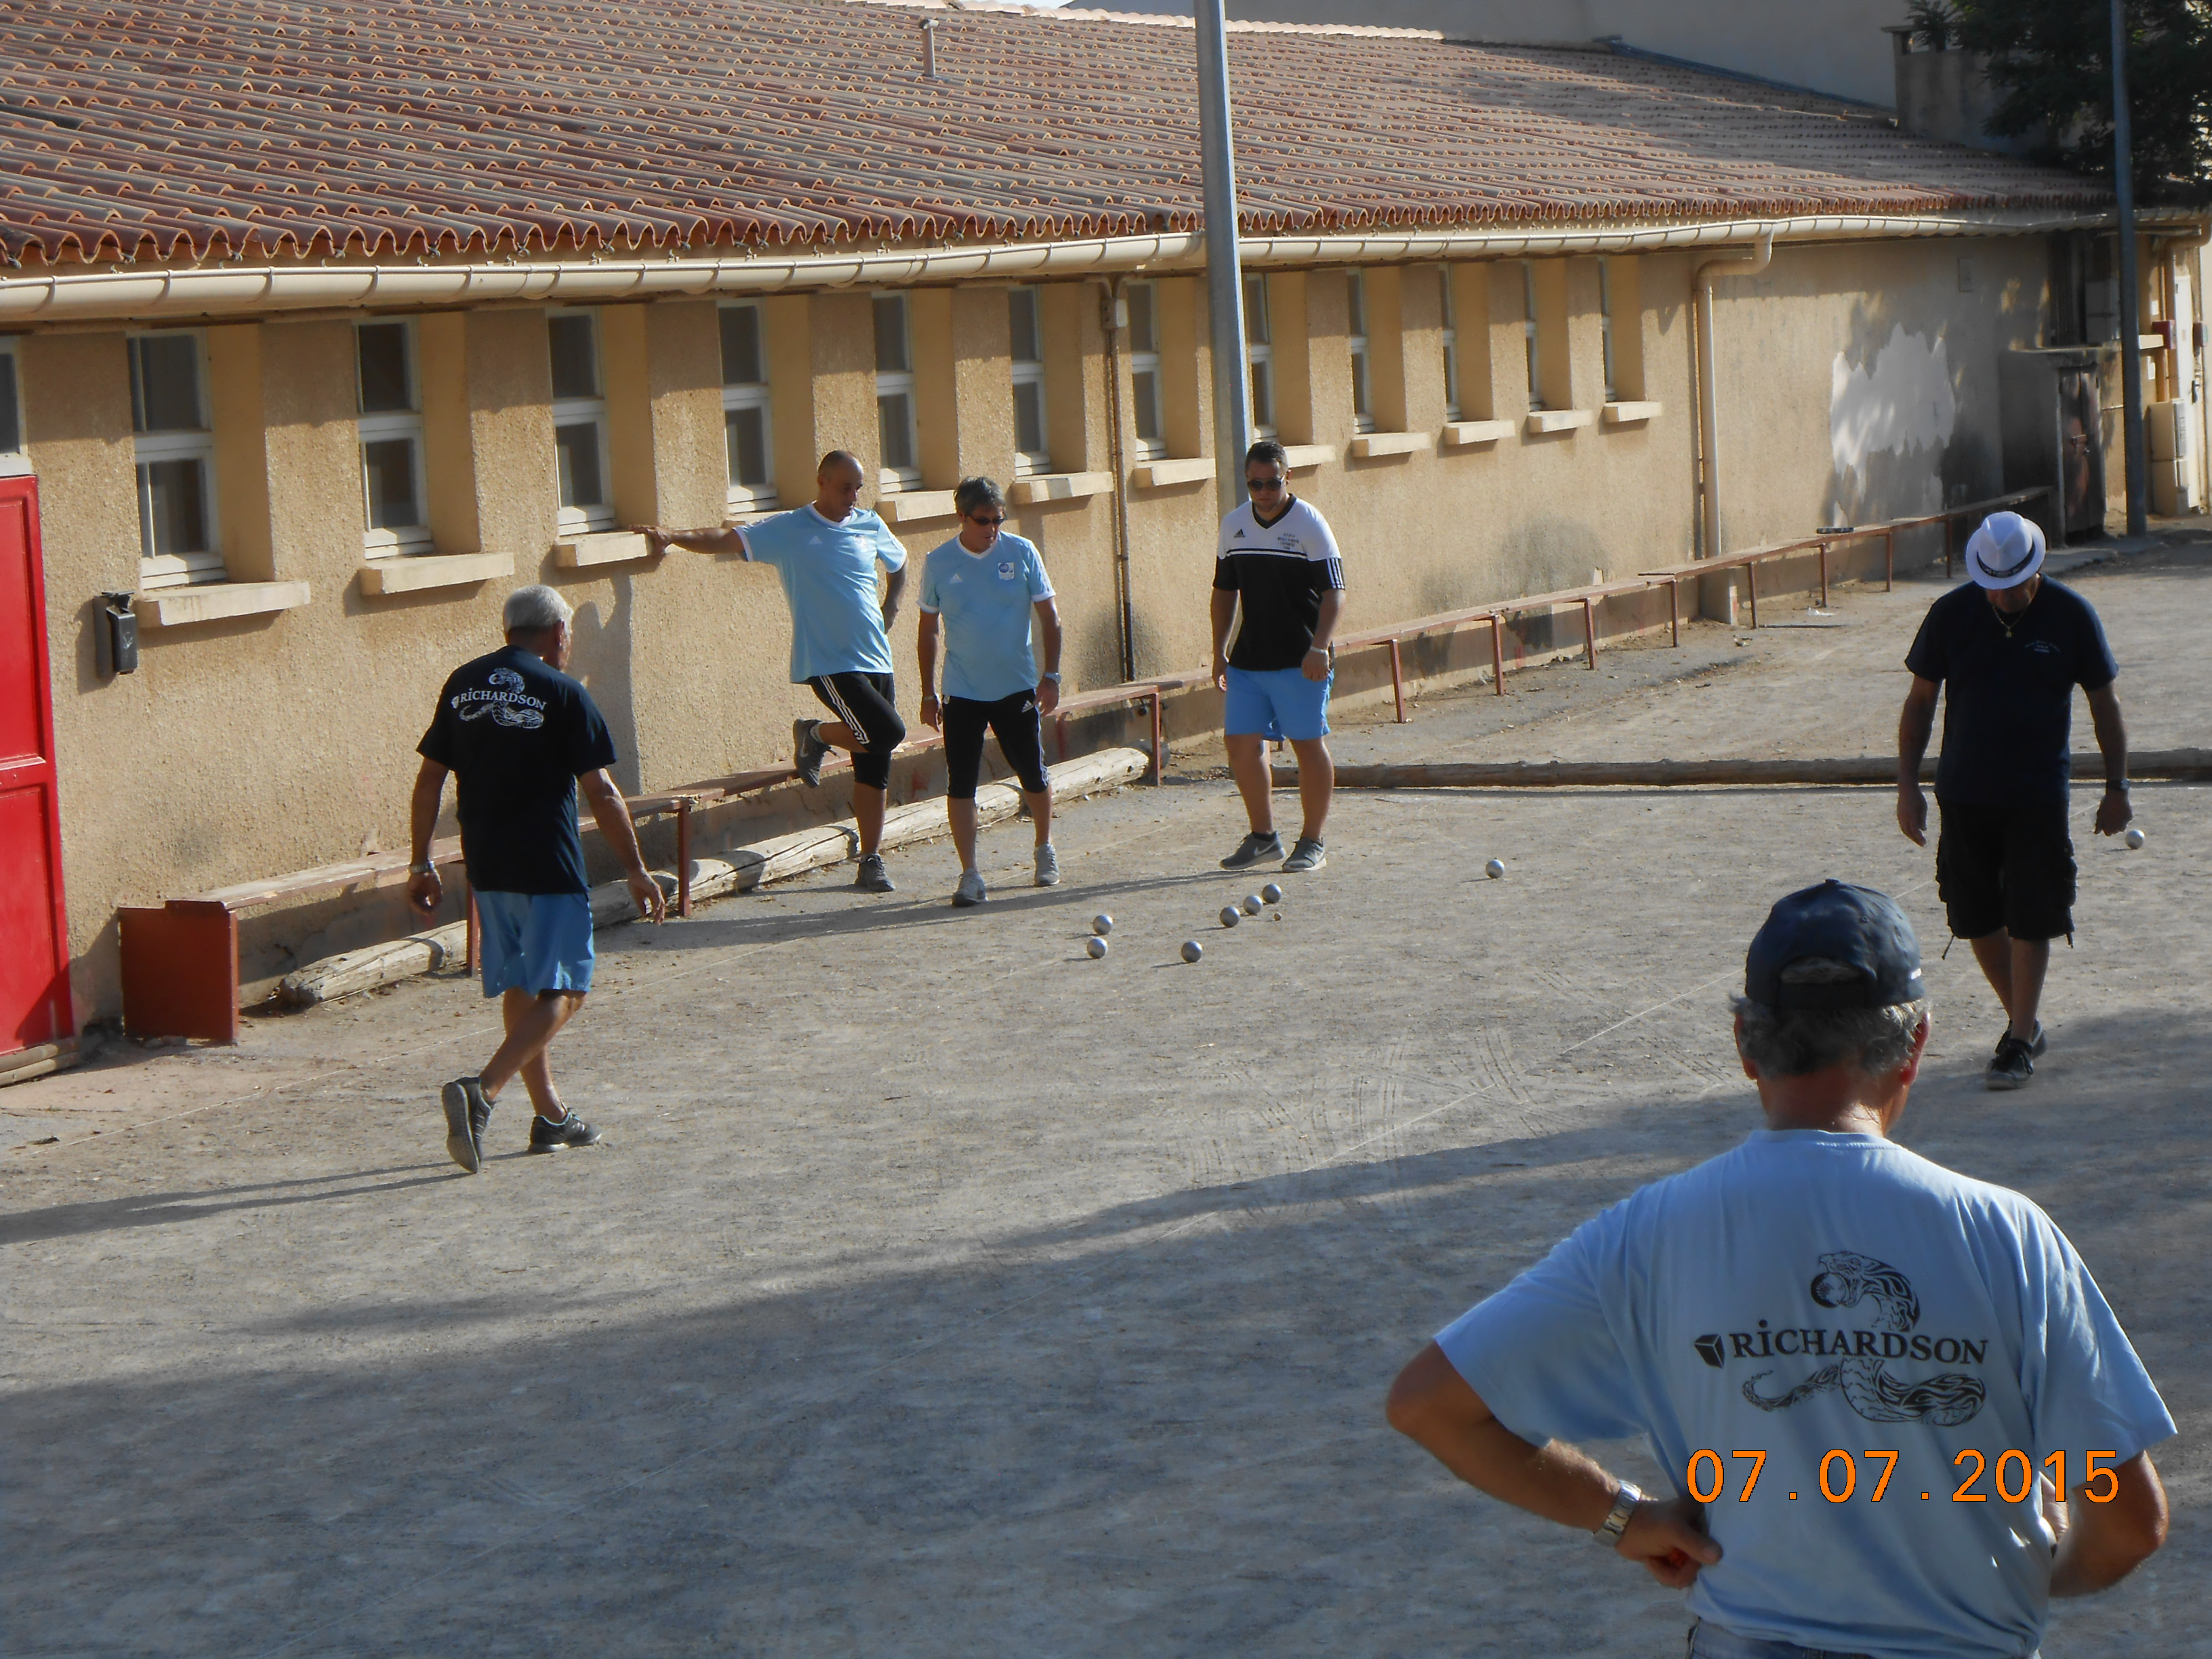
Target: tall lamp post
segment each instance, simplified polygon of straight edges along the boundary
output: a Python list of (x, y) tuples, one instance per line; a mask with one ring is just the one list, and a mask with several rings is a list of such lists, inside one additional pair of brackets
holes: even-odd
[(2109, 0), (2114, 131), (2114, 158), (2118, 217), (2119, 310), (2118, 324), (2121, 336), (2127, 532), (2131, 538), (2145, 535), (2148, 529), (2148, 475), (2142, 395), (2137, 252), (2132, 173), (2130, 113), (2126, 71), (2127, 38), (2124, 0)]
[(1194, 0), (1215, 435), (1217, 499), (1223, 516), (1234, 510), (1243, 500), (1243, 457), (1249, 440), (1250, 419), (1233, 148), (1231, 135), (1224, 0)]

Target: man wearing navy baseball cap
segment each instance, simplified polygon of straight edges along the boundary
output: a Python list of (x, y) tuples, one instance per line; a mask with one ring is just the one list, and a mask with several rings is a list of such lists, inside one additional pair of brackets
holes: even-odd
[(2046, 544), (2040, 526), (2013, 512), (1991, 514), (1966, 542), (1967, 583), (1939, 599), (1926, 615), (1905, 660), (1913, 678), (1899, 722), (1897, 820), (1908, 839), (1926, 845), (1927, 805), (1918, 779), (1940, 691), (1945, 695), (1944, 735), (1935, 786), (1941, 817), (1936, 872), (1953, 935), (1966, 939), (2008, 1018), (1984, 1077), (1991, 1090), (2025, 1085), (2048, 1043), (2038, 1015), (2054, 938), (2072, 935), (2076, 872), (2068, 821), (2072, 694), (2076, 684), (2085, 690), (2107, 780), (2094, 822), (2099, 834), (2116, 835), (2130, 822), (2124, 725), (2114, 686), (2118, 668), (2094, 610), (2079, 594), (2041, 574)]
[[(2174, 1432), (2173, 1422), (2085, 1264), (2051, 1219), (2025, 1196), (1952, 1173), (1891, 1141), (1928, 1040), (1928, 1006), (1911, 923), (1885, 894), (1831, 880), (1777, 902), (1749, 949), (1735, 1036), (1767, 1124), (1732, 1152), (1639, 1191), (1584, 1224), (1541, 1261), (1443, 1329), (1403, 1370), (1389, 1396), (1389, 1419), (1471, 1486), (1546, 1518), (1585, 1530), (1688, 1597), (1691, 1659), (2022, 1659), (2037, 1653), (2051, 1596), (2087, 1595), (2118, 1582), (2161, 1545), (2166, 1498), (2148, 1450)], [(1680, 1496), (1649, 1498), (1571, 1443), (1641, 1435)]]

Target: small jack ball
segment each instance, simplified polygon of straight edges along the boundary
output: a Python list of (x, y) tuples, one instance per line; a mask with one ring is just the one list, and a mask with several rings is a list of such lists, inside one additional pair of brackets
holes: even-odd
[(1241, 902), (1241, 907), (1244, 914), (1250, 915), (1258, 915), (1263, 908), (1263, 902), (1259, 895), (1247, 895)]
[(1500, 860), (1493, 858), (1487, 861), (1485, 867), (1486, 876), (1492, 879), (1501, 878), (1506, 871), (1504, 862)]
[(1185, 940), (1181, 948), (1182, 959), (1187, 963), (1196, 963), (1203, 956), (1203, 948), (1197, 940)]
[(1087, 955), (1094, 960), (1103, 958), (1107, 956), (1109, 947), (1106, 938), (1095, 936), (1085, 941), (1085, 948)]
[(2130, 828), (2125, 831), (2124, 838), (2125, 846), (2130, 850), (2141, 849), (2146, 843), (2146, 836), (2140, 828)]
[(1221, 926), (1225, 928), (1232, 928), (1239, 924), (1243, 913), (1234, 905), (1224, 907), (1219, 913), (1218, 918)]
[(1260, 896), (1264, 902), (1270, 905), (1279, 904), (1284, 898), (1284, 889), (1278, 884), (1270, 883), (1262, 888)]
[(1095, 934), (1103, 937), (1111, 933), (1115, 925), (1113, 918), (1109, 915), (1102, 913), (1093, 917), (1091, 924)]

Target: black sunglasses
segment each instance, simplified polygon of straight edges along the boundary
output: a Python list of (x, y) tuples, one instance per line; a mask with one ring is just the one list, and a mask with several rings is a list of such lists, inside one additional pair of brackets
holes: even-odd
[(1248, 491), (1273, 491), (1286, 489), (1286, 481), (1280, 477), (1262, 477), (1255, 478), (1247, 477)]
[(990, 517), (987, 517), (971, 513), (969, 516), (970, 521), (981, 526), (1000, 526), (1006, 522), (1004, 514)]

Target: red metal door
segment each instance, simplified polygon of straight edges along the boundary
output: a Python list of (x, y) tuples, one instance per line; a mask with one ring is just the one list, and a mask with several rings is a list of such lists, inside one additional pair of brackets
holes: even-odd
[(27, 477), (0, 477), (0, 1054), (73, 1036), (45, 605), (35, 480)]

